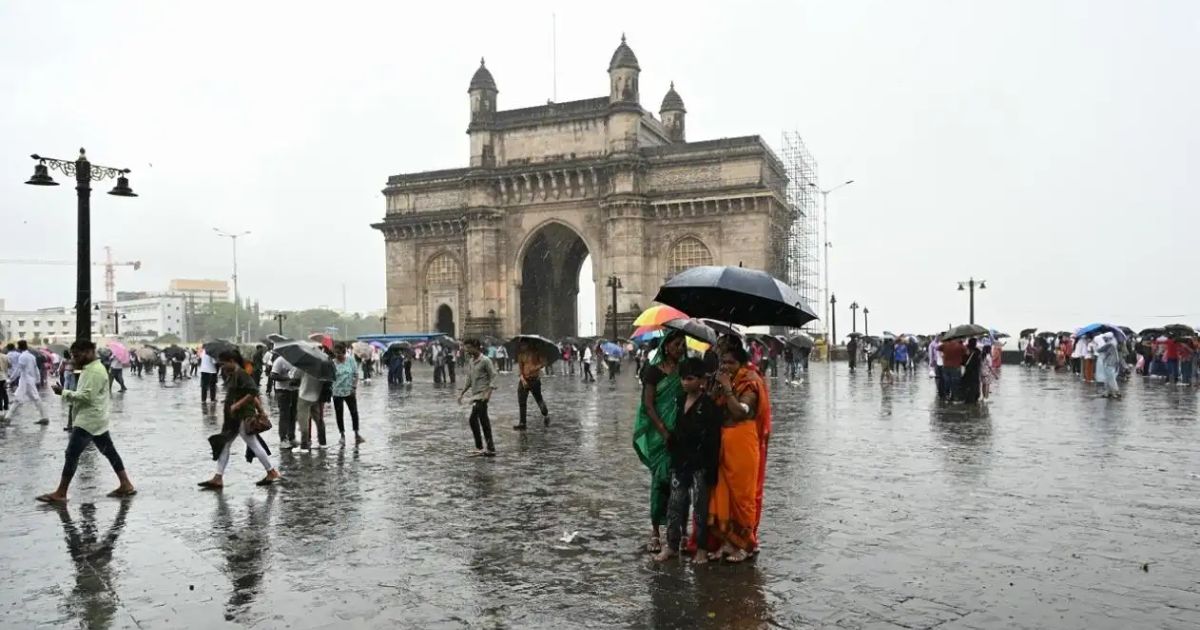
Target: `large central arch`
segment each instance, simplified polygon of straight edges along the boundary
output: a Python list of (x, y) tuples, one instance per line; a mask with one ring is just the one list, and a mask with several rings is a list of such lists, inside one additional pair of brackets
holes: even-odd
[(589, 253), (588, 247), (580, 235), (570, 228), (558, 222), (550, 222), (539, 228), (528, 238), (521, 254), (520, 332), (543, 335), (553, 339), (576, 335), (578, 331), (577, 309), (581, 266)]

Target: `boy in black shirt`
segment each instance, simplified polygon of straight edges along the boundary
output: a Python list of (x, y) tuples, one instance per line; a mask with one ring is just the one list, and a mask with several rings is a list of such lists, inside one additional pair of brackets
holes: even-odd
[[(678, 368), (684, 392), (679, 397), (675, 427), (667, 441), (671, 460), (671, 485), (667, 521), (667, 546), (654, 558), (658, 561), (665, 561), (676, 555), (681, 543), (689, 511), (689, 498), (697, 525), (697, 539), (703, 543), (706, 533), (709, 488), (716, 483), (720, 446), (720, 434), (723, 418), (722, 410), (703, 390), (708, 376), (704, 362), (696, 358), (690, 358), (683, 361)], [(701, 552), (695, 555), (695, 563), (707, 562), (707, 553)]]

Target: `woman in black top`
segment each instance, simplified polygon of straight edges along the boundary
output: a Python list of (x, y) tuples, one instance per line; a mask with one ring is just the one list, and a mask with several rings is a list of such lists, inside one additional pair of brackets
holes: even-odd
[(270, 485), (282, 478), (279, 472), (271, 465), (266, 445), (259, 435), (245, 433), (245, 421), (262, 412), (261, 403), (258, 397), (258, 389), (253, 379), (244, 369), (244, 361), (239, 353), (233, 350), (222, 352), (218, 358), (221, 370), (227, 378), (226, 393), (224, 404), (224, 420), (221, 432), (208, 438), (213, 452), (213, 459), (218, 462), (213, 479), (198, 483), (202, 488), (215, 490), (223, 487), (223, 477), (234, 438), (240, 436), (248, 448), (247, 457), (257, 457), (267, 474), (257, 485)]

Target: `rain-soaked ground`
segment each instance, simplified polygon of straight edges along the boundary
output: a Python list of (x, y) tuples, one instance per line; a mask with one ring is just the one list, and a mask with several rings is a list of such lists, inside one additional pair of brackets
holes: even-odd
[(199, 492), (194, 484), (212, 473), (204, 438), (218, 427), (218, 418), (201, 412), (198, 381), (163, 389), (153, 380), (131, 378), (129, 393), (114, 396), (113, 436), (141, 493), (126, 502), (103, 497), (116, 484), (106, 463), (93, 449), (84, 456), (67, 509), (35, 504), (33, 497), (55, 485), (66, 439), (58, 424), (42, 429), (26, 414), (0, 432), (0, 568), (0, 627), (207, 628), (229, 625), (274, 628), (428, 627), (433, 628), (1195, 628), (1200, 626), (1200, 432), (1194, 390), (1135, 381), (1124, 401), (1105, 401), (1066, 376), (1006, 367), (1000, 389), (985, 411), (936, 404), (927, 377), (881, 387), (876, 378), (818, 364), (805, 385), (772, 384), (776, 432), (771, 445), (761, 556), (746, 565), (655, 564), (637, 550), (647, 537), (647, 476), (629, 447), (636, 386), (627, 374), (617, 386), (553, 376), (545, 381), (554, 424), (515, 434), (515, 380), (507, 374), (492, 405), (500, 458), (466, 458), (470, 431), (451, 390), (428, 382), (392, 390), (381, 380), (359, 388), (367, 444), (306, 454), (276, 453), (287, 484), (265, 489), (254, 486), (262, 469), (235, 457), (224, 493)]

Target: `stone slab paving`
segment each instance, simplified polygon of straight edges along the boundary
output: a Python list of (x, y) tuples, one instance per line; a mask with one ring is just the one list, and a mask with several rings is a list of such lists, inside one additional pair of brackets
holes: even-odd
[[(888, 386), (839, 366), (816, 366), (807, 384), (773, 383), (776, 433), (772, 441), (761, 557), (743, 566), (655, 564), (636, 550), (647, 536), (647, 476), (629, 447), (636, 386), (627, 374), (615, 385), (548, 376), (545, 388), (554, 423), (515, 434), (515, 379), (507, 374), (492, 406), (500, 458), (468, 459), (469, 432), (452, 390), (428, 382), (392, 390), (381, 381), (360, 387), (365, 445), (309, 453), (274, 453), (288, 482), (268, 490), (253, 486), (262, 469), (235, 457), (223, 493), (200, 492), (194, 485), (212, 472), (204, 440), (220, 423), (201, 408), (197, 380), (173, 387), (131, 377), (129, 393), (114, 396), (113, 436), (141, 493), (126, 502), (103, 498), (116, 482), (98, 452), (84, 455), (67, 509), (37, 505), (32, 497), (54, 487), (67, 438), (58, 426), (37, 427), (27, 415), (0, 426), (0, 553), (0, 627), (169, 628), (929, 628), (965, 630), (1000, 628), (1200, 628), (1200, 431), (1194, 390), (1135, 381), (1122, 402), (1106, 401), (1067, 376), (1007, 367), (999, 390), (985, 411), (935, 403), (930, 380), (918, 375)], [(576, 530), (579, 536), (568, 545), (557, 539)]]

